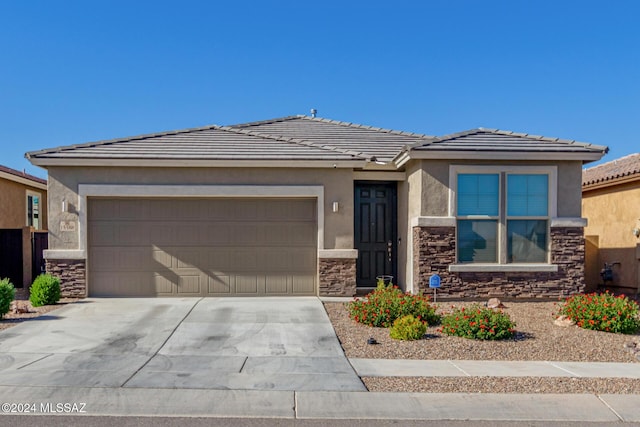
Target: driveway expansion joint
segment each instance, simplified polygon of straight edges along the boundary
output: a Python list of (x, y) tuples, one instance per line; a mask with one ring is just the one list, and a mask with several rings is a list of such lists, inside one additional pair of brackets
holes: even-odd
[(120, 385), (121, 388), (125, 387), (127, 383), (141, 371), (153, 358), (157, 356), (160, 351), (170, 339), (176, 331), (185, 320), (192, 312), (195, 308), (204, 298), (198, 298), (195, 303), (175, 326), (171, 332), (162, 343), (158, 348), (155, 353), (148, 358), (145, 363), (138, 367), (139, 368)]

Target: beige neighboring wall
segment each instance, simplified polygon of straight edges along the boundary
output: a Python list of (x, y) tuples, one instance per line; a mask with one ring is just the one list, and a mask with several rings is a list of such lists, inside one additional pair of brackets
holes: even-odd
[(41, 189), (5, 179), (0, 178), (0, 228), (21, 228), (27, 226), (27, 204), (26, 199), (28, 190), (41, 195), (40, 206), (40, 229), (47, 230), (47, 191)]
[(614, 267), (614, 286), (624, 286), (640, 290), (640, 240), (633, 235), (633, 229), (640, 226), (640, 177), (634, 181), (620, 184), (614, 184), (598, 189), (585, 189), (583, 193), (583, 215), (588, 218), (588, 225), (585, 229), (586, 242), (592, 245), (593, 249), (587, 252), (587, 271), (586, 280), (588, 288), (594, 289), (602, 282), (598, 273), (605, 263), (620, 262), (621, 264)]
[[(235, 168), (154, 168), (104, 167), (49, 167), (49, 212), (52, 219), (50, 226), (49, 249), (58, 250), (72, 250), (79, 249), (78, 232), (60, 231), (61, 222), (73, 221), (77, 220), (78, 184), (141, 185), (273, 185), (322, 185), (324, 189), (324, 249), (353, 249), (353, 171), (349, 169)], [(337, 213), (332, 211), (333, 202), (338, 202), (340, 207)], [(67, 212), (61, 212), (63, 198), (67, 203)]]

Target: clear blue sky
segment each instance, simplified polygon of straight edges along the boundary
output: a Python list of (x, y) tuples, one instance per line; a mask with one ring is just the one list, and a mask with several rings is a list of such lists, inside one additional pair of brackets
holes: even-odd
[(0, 5), (0, 164), (43, 176), (47, 173), (24, 160), (25, 151), (153, 132), (215, 124), (230, 124), (319, 111), (320, 117), (440, 136), (481, 126), (566, 138), (610, 146), (606, 161), (640, 150), (640, 1), (507, 0), (371, 1), (160, 1), (41, 1), (1, 0)]

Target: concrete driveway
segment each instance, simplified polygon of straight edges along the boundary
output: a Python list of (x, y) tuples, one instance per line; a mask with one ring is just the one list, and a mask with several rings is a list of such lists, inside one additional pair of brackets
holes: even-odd
[(0, 332), (0, 386), (43, 386), (267, 390), (322, 391), (367, 391), (345, 357), (320, 300), (316, 298), (248, 298), (87, 299)]

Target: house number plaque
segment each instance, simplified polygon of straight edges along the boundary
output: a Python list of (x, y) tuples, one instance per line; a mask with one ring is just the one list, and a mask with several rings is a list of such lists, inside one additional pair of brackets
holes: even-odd
[(60, 223), (60, 227), (59, 227), (61, 232), (75, 232), (76, 230), (76, 222), (74, 221), (61, 221)]

